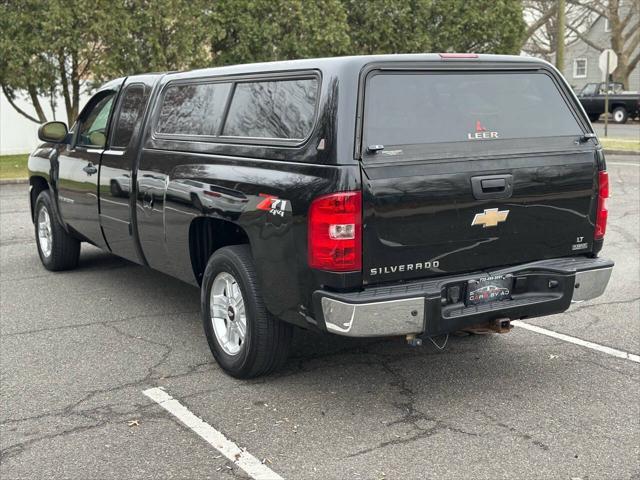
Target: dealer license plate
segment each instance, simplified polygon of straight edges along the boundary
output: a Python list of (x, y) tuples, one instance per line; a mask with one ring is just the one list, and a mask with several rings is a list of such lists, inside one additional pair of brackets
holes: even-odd
[(476, 305), (511, 299), (511, 292), (513, 279), (511, 275), (501, 276), (488, 277), (469, 281), (467, 285), (466, 300), (466, 305)]

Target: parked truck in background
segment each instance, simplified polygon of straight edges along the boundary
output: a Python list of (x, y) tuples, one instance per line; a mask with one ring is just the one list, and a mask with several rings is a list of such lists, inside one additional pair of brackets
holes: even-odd
[[(636, 91), (624, 91), (621, 83), (608, 82), (609, 94), (608, 102), (609, 106), (608, 111), (612, 116), (614, 123), (626, 123), (628, 119), (638, 119), (640, 116), (640, 92)], [(579, 92), (578, 97), (590, 120), (595, 123), (605, 111), (607, 83), (603, 82), (598, 83), (589, 83)]]

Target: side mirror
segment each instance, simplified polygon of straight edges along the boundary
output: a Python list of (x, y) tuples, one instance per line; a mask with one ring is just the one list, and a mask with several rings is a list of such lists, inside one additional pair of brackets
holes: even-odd
[(63, 122), (54, 121), (45, 123), (39, 127), (38, 131), (38, 135), (39, 139), (45, 142), (56, 143), (64, 143), (66, 139), (68, 132), (67, 125)]

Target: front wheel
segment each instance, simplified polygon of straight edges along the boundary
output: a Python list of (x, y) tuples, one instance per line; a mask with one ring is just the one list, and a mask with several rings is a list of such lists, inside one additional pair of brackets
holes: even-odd
[(625, 124), (628, 118), (628, 114), (627, 110), (623, 107), (617, 107), (613, 110), (612, 115), (612, 117), (614, 122), (620, 124)]
[(223, 370), (233, 377), (247, 379), (270, 373), (285, 363), (288, 354), (292, 333), (292, 327), (270, 315), (266, 309), (259, 288), (250, 248), (246, 244), (221, 248), (213, 254), (208, 263), (203, 278), (201, 294), (202, 319), (206, 337), (213, 355)]
[(80, 251), (80, 241), (68, 234), (57, 220), (53, 213), (51, 194), (48, 190), (43, 190), (37, 198), (35, 208), (35, 230), (36, 242), (40, 259), (45, 268), (52, 271), (68, 270), (76, 267), (78, 263)]

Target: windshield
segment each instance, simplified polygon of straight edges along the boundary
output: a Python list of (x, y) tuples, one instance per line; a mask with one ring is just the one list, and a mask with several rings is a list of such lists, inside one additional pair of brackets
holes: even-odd
[(598, 87), (598, 84), (592, 83), (588, 84), (582, 89), (581, 94), (584, 95), (592, 95), (596, 94), (596, 91)]
[(571, 136), (581, 135), (582, 130), (550, 76), (542, 73), (467, 73), (463, 72), (431, 73), (416, 72), (412, 73), (378, 73), (369, 78), (366, 89), (365, 102), (364, 147), (375, 145), (398, 145), (482, 141), (498, 141), (508, 139)]

